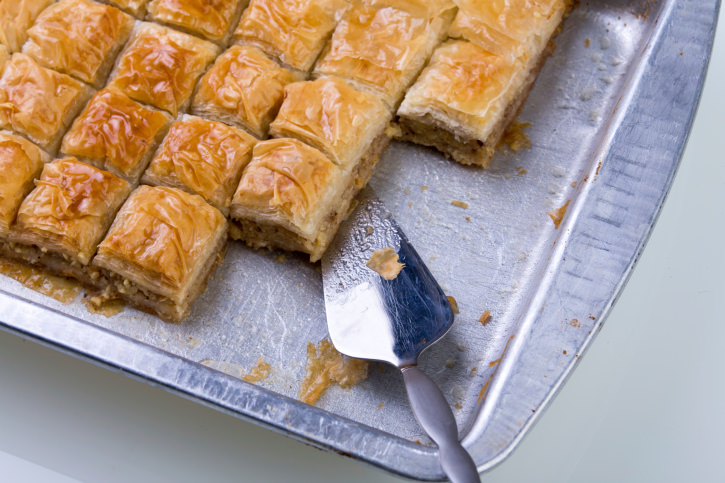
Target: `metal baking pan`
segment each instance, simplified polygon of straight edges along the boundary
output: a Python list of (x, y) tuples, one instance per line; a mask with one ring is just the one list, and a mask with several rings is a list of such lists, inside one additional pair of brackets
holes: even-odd
[[(698, 101), (711, 48), (719, 4), (718, 0), (582, 2), (565, 22), (553, 56), (547, 62), (518, 120), (528, 123), (532, 147), (514, 153), (502, 148), (489, 170), (472, 169), (447, 161), (433, 151), (401, 143), (391, 145), (371, 182), (448, 294), (456, 297), (460, 310), (451, 333), (422, 357), (421, 366), (438, 382), (454, 409), (465, 443), (481, 471), (486, 471), (511, 452), (561, 386), (599, 330), (640, 253), (674, 177)], [(26, 288), (8, 278), (0, 277), (0, 327), (113, 369), (306, 442), (416, 479), (443, 479), (436, 452), (413, 419), (397, 372), (372, 365), (369, 379), (347, 391), (333, 386), (313, 408), (295, 399), (305, 373), (306, 345), (326, 337), (320, 273), (302, 257), (255, 251), (235, 242), (187, 321), (177, 326), (131, 309), (110, 317), (89, 313), (79, 299), (67, 306)], [(252, 368), (261, 355), (272, 367), (272, 376), (253, 385), (238, 377)], [(569, 204), (558, 229), (547, 213)], [(486, 310), (492, 315), (485, 325), (478, 320)], [(468, 203), (468, 209), (450, 203), (455, 200)]]

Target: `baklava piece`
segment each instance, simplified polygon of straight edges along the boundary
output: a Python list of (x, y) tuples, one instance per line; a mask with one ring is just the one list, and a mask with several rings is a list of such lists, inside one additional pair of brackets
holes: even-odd
[(217, 59), (215, 63), (198, 83), (191, 108), (191, 113), (244, 128), (258, 138), (266, 138), (268, 129), (282, 102), (285, 86), (292, 82), (302, 80), (303, 76), (299, 73), (281, 67), (254, 46), (233, 46)]
[(428, 66), (407, 94), (398, 112), (401, 139), (433, 147), (460, 163), (488, 166), (506, 126), (514, 119), (533, 81), (532, 76), (519, 61), (493, 54), (472, 43), (461, 41), (449, 41), (435, 52)]
[(97, 88), (104, 84), (118, 53), (130, 34), (134, 24), (132, 17), (115, 8), (86, 0), (63, 0), (49, 7), (40, 14), (35, 23), (28, 31), (28, 40), (23, 47), (23, 53), (30, 56), (44, 66), (72, 76)]
[(0, 43), (6, 46), (10, 53), (19, 52), (27, 38), (27, 30), (31, 27), (38, 16), (45, 8), (54, 2), (54, 0), (2, 0), (0, 3)]
[(132, 190), (126, 181), (112, 174), (81, 162), (73, 158), (64, 158), (44, 165), (40, 179), (35, 182), (36, 188), (22, 201), (10, 238), (16, 257), (30, 264), (39, 265), (57, 275), (74, 277), (87, 284), (95, 286), (99, 281), (98, 274), (87, 268), (99, 243), (103, 238), (117, 211)]
[(135, 28), (112, 73), (109, 85), (117, 88), (133, 99), (166, 111), (175, 116), (188, 105), (196, 82), (219, 52), (219, 48), (214, 44), (184, 33), (151, 23), (139, 23)]
[(98, 0), (104, 3), (109, 4), (118, 8), (130, 14), (139, 19), (141, 19), (145, 16), (146, 12), (146, 8), (147, 0)]
[(233, 37), (234, 43), (254, 45), (286, 66), (306, 73), (310, 70), (329, 37), (348, 5), (346, 0), (253, 0), (245, 11)]
[[(375, 94), (381, 98), (390, 109), (394, 110), (403, 98), (406, 88), (410, 86), (418, 75), (435, 48), (442, 41), (455, 13), (455, 5), (451, 2), (439, 3), (439, 9), (426, 8), (419, 4), (416, 9), (413, 2), (391, 1), (385, 2), (358, 2), (340, 22), (314, 70), (315, 76), (332, 75), (341, 77), (357, 89)], [(406, 6), (413, 12), (405, 11)], [(386, 5), (396, 5), (401, 8)]]
[(449, 36), (464, 39), (446, 43), (436, 51), (428, 66), (408, 92), (398, 111), (400, 138), (420, 144), (435, 147), (449, 157), (461, 163), (487, 167), (506, 128), (513, 120), (522, 106), (549, 51), (551, 38), (558, 28), (571, 3), (567, 0), (524, 0), (480, 2), (461, 0), (456, 18), (449, 31)]
[(142, 172), (146, 169), (155, 150), (168, 130), (172, 118), (164, 112), (145, 107), (113, 88), (107, 88), (96, 93), (64, 137), (61, 146), (61, 151), (64, 155), (73, 156), (84, 162), (109, 171), (127, 180), (133, 185), (137, 184)]
[(6, 239), (21, 203), (25, 197), (34, 187), (34, 181), (40, 174), (44, 164), (50, 160), (49, 155), (32, 143), (25, 139), (7, 132), (0, 132), (0, 240)]
[(449, 37), (464, 39), (477, 44), (492, 53), (500, 56), (516, 58), (529, 57), (535, 65), (538, 58), (545, 50), (550, 39), (560, 24), (571, 3), (569, 0), (518, 0), (478, 2), (473, 0), (458, 0), (461, 7), (449, 31)]
[(222, 259), (227, 239), (227, 222), (222, 214), (199, 197), (174, 188), (140, 186), (130, 196), (117, 215), (107, 235), (100, 245), (93, 264), (101, 269), (115, 291), (127, 302), (142, 310), (155, 314), (168, 321), (179, 322), (188, 315), (192, 303), (204, 290), (207, 279)]
[(0, 44), (0, 74), (1, 74), (4, 66), (10, 59), (10, 55), (8, 50), (6, 46), (2, 44)]
[(232, 26), (236, 25), (240, 17), (242, 9), (247, 5), (247, 0), (151, 0), (148, 5), (148, 19), (162, 23), (220, 44), (225, 44), (230, 38)]
[(26, 55), (16, 53), (6, 65), (0, 77), (0, 129), (8, 129), (25, 136), (51, 154), (55, 153), (62, 137), (72, 120), (81, 109), (93, 92), (90, 87), (68, 76), (43, 67)]
[(170, 186), (201, 196), (224, 214), (228, 214), (232, 196), (239, 182), (243, 168), (249, 163), (256, 139), (240, 129), (228, 126), (222, 123), (187, 115), (181, 120), (175, 122), (169, 132), (142, 179), (143, 184)]
[(285, 98), (277, 117), (270, 127), (270, 134), (275, 137), (291, 137), (299, 139), (319, 149), (346, 172), (352, 173), (359, 188), (366, 184), (380, 156), (388, 146), (390, 139), (386, 131), (391, 116), (382, 101), (372, 94), (356, 91), (344, 81), (335, 77), (326, 77), (317, 80), (289, 84), (285, 89)]
[(349, 188), (350, 184), (339, 168), (321, 152), (295, 139), (282, 139), (266, 140), (255, 145), (252, 160), (245, 170), (231, 204), (231, 215), (234, 221), (229, 233), (233, 238), (240, 239), (255, 247), (273, 247), (310, 254), (311, 261), (319, 260), (334, 236), (341, 222), (347, 214), (352, 197)]

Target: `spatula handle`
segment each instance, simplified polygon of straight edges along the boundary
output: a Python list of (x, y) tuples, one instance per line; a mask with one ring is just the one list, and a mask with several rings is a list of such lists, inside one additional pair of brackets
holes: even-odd
[(449, 405), (437, 385), (416, 366), (410, 366), (402, 369), (408, 397), (416, 419), (439, 448), (441, 468), (453, 483), (464, 483), (479, 482), (480, 478), (475, 465), (471, 457), (461, 445), (458, 439), (458, 433), (455, 419)]

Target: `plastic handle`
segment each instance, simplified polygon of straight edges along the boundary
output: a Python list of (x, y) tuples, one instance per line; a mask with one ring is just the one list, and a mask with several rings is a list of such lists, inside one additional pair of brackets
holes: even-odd
[(416, 419), (439, 448), (441, 468), (453, 483), (463, 483), (480, 482), (479, 474), (471, 457), (461, 445), (458, 439), (458, 433), (455, 419), (451, 409), (437, 385), (417, 367), (411, 366), (402, 369), (408, 397)]

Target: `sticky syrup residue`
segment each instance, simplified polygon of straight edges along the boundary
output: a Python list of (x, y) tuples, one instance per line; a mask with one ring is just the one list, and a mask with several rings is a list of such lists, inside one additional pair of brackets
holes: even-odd
[(562, 206), (557, 209), (546, 212), (551, 218), (554, 223), (555, 228), (559, 228), (569, 206), (571, 200), (567, 200)]
[(269, 377), (271, 370), (271, 365), (265, 362), (264, 361), (264, 356), (261, 356), (257, 361), (256, 365), (251, 369), (247, 375), (242, 377), (246, 382), (255, 383), (259, 382)]
[(531, 123), (514, 121), (509, 126), (504, 133), (501, 140), (502, 143), (507, 145), (511, 151), (516, 152), (523, 148), (531, 148), (531, 143), (527, 133), (526, 134), (525, 129), (531, 126)]
[(385, 248), (383, 249), (375, 250), (366, 264), (367, 267), (376, 272), (382, 277), (387, 280), (392, 280), (397, 277), (405, 266), (405, 264), (400, 263), (398, 255), (392, 248)]
[(124, 311), (125, 305), (121, 299), (111, 297), (107, 291), (97, 293), (88, 293), (83, 302), (86, 308), (90, 313), (102, 315), (106, 317), (110, 317)]
[(42, 294), (50, 297), (64, 304), (69, 304), (78, 297), (81, 291), (81, 286), (76, 282), (69, 279), (48, 274), (39, 269), (26, 265), (5, 260), (0, 260), (0, 273), (12, 278), (22, 284), (26, 287)]
[(299, 400), (313, 406), (325, 392), (335, 383), (346, 389), (351, 387), (366, 379), (368, 375), (368, 361), (350, 358), (339, 353), (328, 339), (324, 339), (316, 346), (309, 342), (307, 346), (307, 358), (306, 375), (301, 385), (299, 393)]
[(208, 359), (199, 362), (203, 365), (237, 378), (242, 379), (247, 382), (256, 383), (268, 378), (271, 372), (271, 365), (263, 361), (265, 357), (261, 356), (257, 361), (256, 365), (248, 372), (240, 365), (225, 361), (210, 360)]
[(493, 378), (497, 372), (500, 363), (503, 359), (508, 349), (510, 343), (514, 336), (515, 335), (511, 335), (507, 341), (505, 346), (499, 358), (489, 363), (489, 367), (495, 367), (494, 371), (489, 376), (481, 390), (480, 390), (477, 402), (480, 403), (485, 399), (487, 392), (489, 386)]

